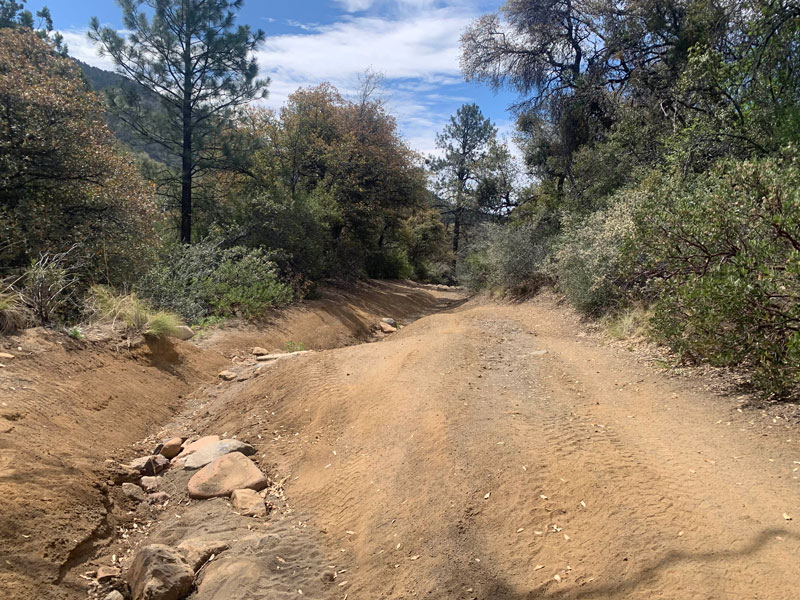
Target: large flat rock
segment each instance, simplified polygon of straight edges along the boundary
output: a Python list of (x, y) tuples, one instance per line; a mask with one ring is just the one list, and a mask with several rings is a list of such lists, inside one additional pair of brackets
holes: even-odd
[(205, 499), (217, 497), (228, 497), (237, 489), (252, 489), (258, 491), (268, 486), (268, 479), (250, 459), (237, 451), (223, 456), (201, 469), (189, 480), (188, 485), (189, 497), (197, 499)]
[(202, 468), (217, 459), (227, 454), (238, 452), (247, 456), (255, 454), (255, 448), (243, 442), (233, 439), (225, 439), (217, 442), (208, 444), (202, 447), (187, 457), (183, 462), (183, 468), (189, 470)]

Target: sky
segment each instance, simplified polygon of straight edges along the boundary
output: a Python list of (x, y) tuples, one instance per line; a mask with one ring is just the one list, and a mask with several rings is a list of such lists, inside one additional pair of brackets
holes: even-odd
[[(391, 113), (397, 118), (401, 133), (410, 147), (424, 154), (435, 152), (435, 135), (462, 104), (475, 102), (497, 126), (501, 134), (510, 138), (514, 120), (506, 108), (517, 98), (510, 92), (495, 93), (483, 84), (466, 83), (459, 69), (459, 37), (470, 22), (483, 14), (497, 10), (503, 0), (285, 0), (273, 1), (245, 0), (237, 21), (265, 31), (267, 37), (257, 56), (261, 76), (272, 79), (266, 106), (279, 108), (296, 88), (331, 82), (347, 97), (353, 97), (361, 75), (369, 68), (384, 75), (382, 95)], [(100, 57), (85, 33), (91, 16), (97, 16), (101, 23), (118, 29), (122, 27), (121, 12), (116, 3), (109, 0), (29, 0), (26, 7), (34, 12), (44, 5), (50, 8), (55, 28), (63, 33), (71, 55), (94, 66), (114, 70), (109, 59)]]

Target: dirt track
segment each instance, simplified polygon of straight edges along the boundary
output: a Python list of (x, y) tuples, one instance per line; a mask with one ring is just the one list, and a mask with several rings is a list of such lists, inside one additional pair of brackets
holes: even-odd
[(543, 300), (510, 307), (478, 302), (419, 320), (381, 344), (356, 346), (302, 357), (243, 387), (206, 424), (208, 430), (255, 432), (258, 427), (241, 425), (271, 414), (270, 428), (283, 434), (259, 447), (262, 453), (278, 459), (275, 470), (287, 479), (285, 491), (305, 528), (316, 531), (328, 562), (346, 571), (321, 596), (340, 598), (460, 598), (501, 599), (545, 598), (796, 599), (800, 594), (798, 462), (797, 430), (776, 425), (770, 430), (751, 414), (737, 412), (732, 401), (692, 392), (683, 380), (672, 379), (585, 335), (574, 318), (551, 301)]
[[(570, 313), (546, 298), (519, 305), (501, 305), (477, 300), (416, 321), (384, 341), (317, 352), (279, 363), (254, 379), (215, 387), (206, 400), (193, 400), (185, 413), (199, 433), (224, 433), (252, 443), (286, 500), (262, 527), (230, 521), (225, 500), (171, 507), (154, 526), (149, 540), (176, 543), (194, 527), (222, 536), (228, 526), (244, 541), (219, 560), (229, 560), (231, 584), (214, 599), (298, 598), (374, 599), (447, 598), (514, 600), (541, 598), (790, 599), (800, 598), (800, 534), (800, 453), (797, 428), (736, 409), (735, 400), (703, 394), (698, 382), (672, 378), (587, 334)], [(338, 573), (335, 582), (323, 583), (319, 574), (333, 566)]]

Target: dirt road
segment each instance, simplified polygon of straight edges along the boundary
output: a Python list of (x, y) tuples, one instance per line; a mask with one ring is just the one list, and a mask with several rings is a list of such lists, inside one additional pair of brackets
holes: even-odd
[[(710, 397), (586, 335), (573, 317), (552, 302), (541, 300), (521, 305), (500, 306), (479, 301), (416, 321), (389, 340), (304, 356), (239, 389), (206, 419), (206, 429), (250, 435), (269, 430), (258, 450), (275, 461), (272, 469), (286, 479), (285, 491), (304, 536), (294, 554), (317, 543), (326, 563), (340, 571), (335, 582), (305, 597), (531, 599), (535, 598), (794, 599), (800, 597), (798, 430), (738, 412), (731, 400)], [(295, 585), (288, 582), (270, 597), (298, 597)], [(286, 569), (269, 574), (274, 579), (286, 578)]]
[[(277, 507), (265, 521), (236, 516), (225, 499), (190, 501), (185, 491), (189, 475), (170, 468), (163, 479), (170, 501), (164, 509), (126, 506), (112, 488), (107, 501), (123, 533), (95, 559), (72, 566), (58, 592), (52, 587), (40, 597), (78, 598), (80, 574), (134, 550), (138, 544), (158, 542), (175, 546), (187, 538), (223, 539), (230, 547), (201, 571), (193, 600), (320, 598), (360, 600), (417, 598), (501, 600), (591, 598), (684, 599), (800, 599), (800, 455), (798, 427), (749, 409), (739, 412), (735, 398), (714, 396), (703, 389), (703, 380), (677, 378), (588, 333), (576, 317), (547, 297), (520, 304), (499, 305), (485, 300), (425, 299), (418, 289), (396, 311), (408, 313), (407, 326), (379, 342), (318, 351), (279, 361), (244, 380), (203, 387), (188, 396), (185, 412), (156, 435), (177, 435), (182, 431), (236, 437), (257, 447), (256, 462), (274, 480), (268, 498)], [(330, 309), (303, 318), (318, 324), (280, 335), (310, 336), (334, 317), (357, 334), (392, 305), (390, 301), (356, 316), (334, 314)], [(231, 357), (239, 338), (243, 348), (261, 341), (257, 334), (214, 340)], [(45, 511), (37, 517), (38, 531), (57, 519)], [(394, 292), (380, 288), (386, 302)]]

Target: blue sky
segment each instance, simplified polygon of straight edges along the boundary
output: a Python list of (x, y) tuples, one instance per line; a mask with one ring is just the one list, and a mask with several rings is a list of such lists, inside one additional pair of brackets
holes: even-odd
[[(464, 28), (483, 13), (495, 11), (503, 0), (302, 0), (271, 2), (245, 0), (238, 21), (264, 30), (268, 38), (257, 56), (262, 75), (272, 78), (267, 106), (278, 108), (296, 88), (330, 81), (346, 96), (353, 94), (358, 85), (358, 76), (369, 68), (385, 75), (383, 97), (400, 124), (401, 132), (411, 147), (423, 153), (433, 152), (435, 135), (460, 105), (475, 101), (498, 126), (503, 135), (513, 130), (513, 119), (505, 109), (516, 99), (510, 92), (497, 94), (482, 85), (465, 83), (459, 69), (459, 37)], [(90, 17), (97, 16), (103, 24), (118, 28), (122, 26), (118, 5), (110, 0), (29, 0), (27, 7), (34, 11), (45, 4), (50, 8), (56, 28), (62, 31), (73, 56), (98, 67), (112, 69), (108, 60), (98, 56), (85, 34)]]

